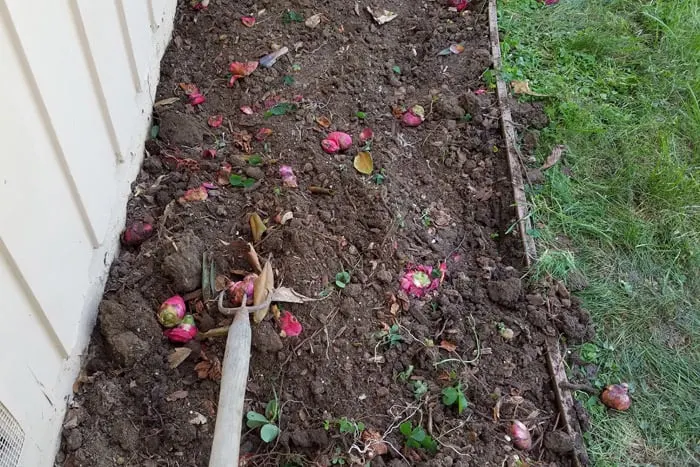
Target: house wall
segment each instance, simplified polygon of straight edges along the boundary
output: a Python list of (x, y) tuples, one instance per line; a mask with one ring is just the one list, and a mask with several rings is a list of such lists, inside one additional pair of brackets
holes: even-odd
[(15, 456), (16, 447), (0, 445), (0, 466), (52, 466), (65, 409), (92, 329), (110, 265), (118, 248), (118, 236), (123, 227), (131, 183), (138, 174), (159, 76), (159, 62), (171, 36), (176, 0), (0, 0), (0, 73), (3, 90), (0, 105), (0, 337), (0, 440), (21, 439), (21, 456), (18, 462)]

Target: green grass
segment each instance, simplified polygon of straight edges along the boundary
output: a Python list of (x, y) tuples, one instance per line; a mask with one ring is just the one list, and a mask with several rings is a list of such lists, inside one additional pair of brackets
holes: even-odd
[(586, 401), (592, 415), (593, 429), (586, 435), (588, 450), (596, 466), (633, 465), (700, 465), (700, 220), (700, 0), (561, 0), (558, 5), (546, 7), (534, 0), (498, 0), (504, 62), (502, 74), (506, 80), (529, 80), (532, 90), (550, 97), (525, 97), (543, 102), (551, 124), (541, 131), (537, 157), (540, 164), (555, 144), (567, 145), (563, 161), (573, 174), (570, 178), (557, 166), (545, 172), (546, 182), (528, 192), (541, 260), (534, 268), (535, 276), (549, 274), (569, 282), (584, 276), (590, 285), (578, 294), (594, 318), (597, 331), (596, 360), (601, 369), (596, 384), (626, 381), (634, 388), (632, 409), (625, 413), (607, 412), (595, 398)]

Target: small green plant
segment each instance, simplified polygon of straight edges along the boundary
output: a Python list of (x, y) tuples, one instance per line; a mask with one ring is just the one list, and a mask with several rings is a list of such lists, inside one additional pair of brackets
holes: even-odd
[(457, 383), (455, 386), (451, 386), (443, 389), (442, 394), (442, 401), (444, 405), (448, 406), (457, 405), (458, 414), (461, 415), (464, 410), (468, 405), (468, 402), (462, 390), (461, 383)]
[(344, 457), (340, 448), (341, 447), (336, 447), (335, 450), (334, 454), (331, 460), (331, 464), (334, 465), (345, 465), (346, 461)]
[(467, 122), (471, 121), (473, 117), (472, 116), (471, 114), (467, 113), (465, 113), (461, 118), (462, 121)]
[(265, 410), (265, 415), (254, 411), (249, 411), (246, 416), (247, 420), (246, 425), (252, 429), (260, 428), (260, 437), (263, 442), (268, 443), (272, 442), (278, 436), (280, 431), (278, 426), (275, 423), (279, 416), (279, 401), (275, 394), (275, 398), (269, 401)]
[(392, 71), (397, 74), (401, 74), (401, 68), (397, 65), (395, 65), (392, 67)]
[(300, 64), (296, 64), (296, 63), (292, 65), (291, 69), (295, 72), (301, 71), (302, 68)]
[(430, 214), (430, 210), (426, 209), (422, 212), (420, 220), (423, 226), (425, 227), (429, 227), (433, 225), (433, 221), (429, 214)]
[(262, 157), (261, 156), (257, 154), (253, 154), (247, 158), (247, 163), (252, 166), (258, 166), (262, 165), (263, 161)]
[(364, 423), (349, 419), (346, 417), (342, 417), (336, 421), (340, 434), (351, 434), (356, 437), (360, 435), (365, 429)]
[(366, 113), (362, 111), (357, 111), (356, 114), (357, 118), (363, 120), (366, 118)]
[(298, 13), (293, 10), (288, 10), (283, 13), (283, 18), (282, 16), (283, 21), (285, 24), (289, 24), (293, 22), (303, 22), (304, 20), (304, 16), (299, 13)]
[(282, 102), (275, 105), (268, 110), (263, 114), (265, 119), (275, 116), (280, 116), (295, 112), (298, 110), (298, 106), (295, 104), (286, 102)]
[(437, 444), (435, 440), (425, 432), (425, 430), (420, 426), (413, 427), (411, 421), (404, 421), (399, 427), (401, 432), (406, 440), (406, 446), (412, 448), (421, 448), (433, 454), (437, 451)]
[(420, 400), (428, 391), (428, 386), (424, 381), (420, 380), (414, 380), (413, 383), (413, 390), (414, 396), (416, 400)]
[(409, 365), (405, 370), (401, 372), (397, 375), (397, 379), (403, 382), (407, 382), (410, 377), (413, 373), (414, 367), (413, 365)]
[(255, 179), (236, 174), (231, 174), (229, 178), (230, 184), (235, 187), (239, 187), (248, 188), (256, 183)]
[(378, 185), (382, 185), (384, 182), (386, 178), (385, 169), (381, 168), (378, 173), (376, 173), (369, 179), (373, 182)]
[(400, 329), (398, 324), (393, 324), (388, 330), (384, 330), (379, 332), (377, 336), (380, 340), (380, 344), (386, 345), (390, 348), (396, 345), (404, 340), (400, 333)]
[(292, 86), (295, 82), (295, 78), (289, 75), (285, 75), (283, 78), (283, 82), (285, 86)]
[(350, 277), (351, 279), (350, 273), (344, 270), (343, 270), (335, 275), (335, 284), (338, 288), (343, 289), (350, 283)]

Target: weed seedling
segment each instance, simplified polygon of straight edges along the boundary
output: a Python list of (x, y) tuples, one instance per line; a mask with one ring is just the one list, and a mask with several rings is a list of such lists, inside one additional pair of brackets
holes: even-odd
[(427, 435), (424, 429), (420, 426), (413, 427), (411, 421), (406, 421), (400, 424), (400, 431), (404, 436), (406, 440), (406, 446), (412, 448), (421, 448), (433, 454), (437, 451), (437, 443), (431, 436)]
[(416, 400), (420, 400), (428, 391), (428, 386), (424, 381), (420, 380), (417, 380), (413, 381), (413, 390), (414, 396)]
[(444, 405), (448, 406), (457, 405), (458, 414), (461, 415), (464, 410), (468, 405), (468, 402), (462, 390), (461, 383), (457, 383), (457, 385), (449, 387), (443, 389), (442, 394), (442, 401)]
[(433, 225), (433, 221), (429, 214), (429, 211), (430, 210), (426, 209), (422, 212), (420, 220), (423, 226), (427, 228)]
[(397, 379), (404, 383), (408, 381), (408, 380), (412, 374), (414, 369), (414, 365), (409, 365), (405, 370), (401, 372), (397, 375)]
[(386, 169), (382, 168), (370, 178), (371, 181), (378, 185), (382, 185), (386, 179), (385, 170)]
[(350, 283), (350, 273), (344, 270), (343, 270), (335, 275), (335, 284), (338, 288), (343, 289)]
[(358, 422), (354, 420), (348, 419), (347, 417), (343, 417), (336, 421), (340, 434), (351, 434), (355, 437), (359, 436), (365, 429), (365, 426), (363, 422)]
[(400, 330), (398, 324), (394, 324), (387, 330), (380, 331), (377, 335), (378, 338), (380, 338), (380, 344), (386, 345), (390, 348), (396, 345), (404, 340), (400, 333)]
[(275, 394), (275, 398), (269, 401), (266, 407), (264, 415), (254, 411), (249, 411), (246, 416), (247, 420), (246, 424), (250, 429), (260, 428), (260, 437), (263, 442), (268, 443), (272, 442), (279, 434), (279, 428), (275, 423), (279, 416), (279, 401)]

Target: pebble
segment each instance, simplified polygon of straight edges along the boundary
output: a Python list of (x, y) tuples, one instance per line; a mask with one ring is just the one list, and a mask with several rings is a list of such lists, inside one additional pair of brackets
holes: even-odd
[(69, 451), (74, 451), (78, 449), (82, 446), (82, 442), (83, 442), (81, 433), (78, 429), (74, 429), (69, 431), (66, 437), (66, 446)]
[(387, 284), (391, 282), (393, 278), (393, 275), (388, 271), (384, 269), (380, 269), (376, 274), (377, 279), (383, 284)]
[(303, 171), (306, 173), (311, 173), (314, 169), (314, 167), (312, 163), (306, 163), (303, 167)]
[(264, 174), (263, 170), (257, 167), (246, 167), (244, 171), (247, 176), (257, 180), (264, 178)]

